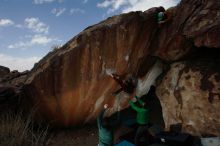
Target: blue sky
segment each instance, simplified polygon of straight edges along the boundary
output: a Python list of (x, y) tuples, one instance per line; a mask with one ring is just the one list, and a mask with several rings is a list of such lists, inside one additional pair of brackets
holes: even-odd
[(38, 61), (49, 52), (54, 45), (62, 45), (87, 27), (103, 20), (110, 16), (117, 14), (140, 10), (143, 11), (155, 6), (163, 6), (166, 8), (176, 5), (180, 0), (1, 0), (0, 7), (0, 65), (6, 66), (13, 70), (24, 71), (33, 67), (34, 63)]

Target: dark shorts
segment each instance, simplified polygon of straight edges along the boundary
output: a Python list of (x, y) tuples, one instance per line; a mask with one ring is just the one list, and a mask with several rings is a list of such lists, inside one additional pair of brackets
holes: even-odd
[(139, 125), (139, 126), (136, 133), (135, 138), (135, 146), (147, 146), (149, 143), (149, 134), (148, 130), (149, 126), (147, 125)]

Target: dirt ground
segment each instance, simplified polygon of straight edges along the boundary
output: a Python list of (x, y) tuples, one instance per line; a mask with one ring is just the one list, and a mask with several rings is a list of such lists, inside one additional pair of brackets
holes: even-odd
[[(51, 135), (48, 142), (49, 144), (46, 146), (97, 146), (98, 144), (98, 129), (96, 125), (87, 125), (87, 126), (79, 128), (80, 129), (62, 129), (51, 132)], [(114, 137), (114, 143), (118, 143), (119, 141), (119, 137), (124, 134), (131, 131), (133, 129), (123, 126), (121, 126), (116, 129), (115, 128)]]
[(88, 126), (82, 127), (78, 129), (63, 129), (57, 130), (52, 132), (51, 137), (49, 142), (49, 146), (97, 146), (98, 144), (98, 130), (96, 125), (90, 125)]

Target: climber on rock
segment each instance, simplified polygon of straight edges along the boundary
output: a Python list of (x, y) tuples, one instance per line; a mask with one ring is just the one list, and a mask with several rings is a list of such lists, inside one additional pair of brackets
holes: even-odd
[(157, 21), (159, 25), (163, 24), (169, 21), (172, 17), (172, 15), (171, 14), (173, 13), (171, 13), (172, 9), (168, 9), (167, 11), (162, 11), (158, 13), (157, 14)]
[(136, 121), (138, 125), (138, 128), (135, 137), (135, 146), (139, 146), (148, 145), (149, 143), (149, 137), (150, 135), (148, 131), (149, 125), (149, 109), (147, 107), (145, 102), (144, 102), (136, 96), (130, 100), (128, 101), (132, 109), (136, 111), (137, 113)]
[(123, 91), (129, 94), (132, 94), (134, 91), (136, 86), (135, 79), (130, 76), (126, 78), (128, 79), (122, 79), (122, 77), (116, 74), (110, 74), (110, 76), (122, 87), (113, 93), (115, 95), (116, 95), (121, 92)]
[(108, 111), (113, 109), (109, 107), (107, 103), (106, 105), (105, 103), (104, 108), (99, 115), (97, 119), (98, 130), (99, 136), (99, 142), (98, 146), (113, 146), (113, 135), (115, 127), (119, 124), (119, 119), (118, 115), (116, 119), (115, 120), (112, 116), (108, 116), (106, 115)]

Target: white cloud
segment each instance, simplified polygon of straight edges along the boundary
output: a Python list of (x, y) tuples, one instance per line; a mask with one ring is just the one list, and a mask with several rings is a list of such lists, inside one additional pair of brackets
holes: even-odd
[(55, 0), (34, 0), (35, 5), (36, 4), (39, 4), (50, 3), (54, 1)]
[(24, 27), (20, 24), (16, 24), (15, 27), (18, 28), (22, 28)]
[(97, 7), (102, 8), (108, 8), (107, 13), (108, 14), (112, 13), (120, 9), (120, 11), (124, 13), (124, 12), (135, 11), (144, 11), (150, 8), (155, 7), (162, 6), (166, 9), (170, 7), (174, 6), (181, 0), (105, 0), (101, 3), (99, 3), (98, 2)]
[(71, 10), (70, 8), (70, 13), (71, 15), (75, 13), (85, 13), (85, 10), (78, 8), (72, 8)]
[(14, 22), (12, 20), (8, 19), (0, 19), (0, 27), (3, 26), (9, 26), (14, 24)]
[(66, 10), (66, 8), (55, 8), (53, 9), (52, 9), (51, 13), (55, 14), (56, 18), (57, 17), (63, 14)]
[(86, 4), (88, 1), (89, 0), (83, 0), (83, 4)]
[(29, 48), (29, 43), (20, 41), (20, 42), (13, 44), (9, 45), (8, 48), (10, 49), (19, 48), (26, 49), (27, 45)]
[(30, 43), (34, 45), (38, 44), (39, 45), (45, 45), (49, 43), (55, 39), (49, 38), (47, 36), (35, 35), (31, 40), (31, 42)]
[(126, 2), (128, 1), (122, 0), (118, 0), (114, 2), (112, 6), (114, 10), (116, 10), (120, 8), (122, 6), (128, 3)]
[(27, 18), (23, 21), (25, 22), (25, 26), (30, 29), (34, 32), (39, 33), (48, 33), (49, 29), (49, 26), (39, 20), (39, 18), (29, 17), (31, 18)]
[[(34, 4), (42, 4), (55, 2), (56, 0), (38, 0), (34, 0)], [(63, 3), (65, 1), (63, 0), (57, 0), (59, 2), (59, 3)]]
[(10, 68), (10, 70), (15, 70), (22, 71), (29, 70), (33, 67), (34, 63), (38, 62), (41, 58), (42, 57), (35, 57), (37, 56), (25, 58), (15, 57), (13, 57), (8, 55), (2, 54), (0, 52), (0, 65), (5, 66)]
[(135, 3), (133, 3), (133, 6), (130, 2), (131, 5), (123, 9), (122, 12), (137, 11), (139, 10), (144, 11), (150, 8), (155, 7), (163, 6), (166, 9), (170, 7), (174, 6), (178, 4), (180, 0), (152, 0), (154, 1), (150, 0), (140, 0)]
[(102, 8), (106, 8), (112, 5), (114, 2), (113, 0), (105, 0), (104, 2), (100, 3), (97, 4), (97, 7)]
[(102, 8), (108, 8), (107, 13), (108, 14), (110, 14), (121, 8), (121, 7), (129, 4), (129, 1), (127, 0), (105, 0), (104, 2), (100, 3), (97, 4), (97, 7)]
[(14, 49), (18, 48), (24, 50), (31, 47), (35, 45), (46, 45), (52, 42), (53, 41), (59, 41), (58, 39), (54, 38), (50, 38), (46, 36), (40, 35), (34, 35), (34, 37), (33, 35), (29, 41), (20, 41), (14, 44), (9, 45), (8, 48), (10, 49)]
[(128, 0), (105, 0), (104, 2), (100, 3), (97, 4), (97, 7), (104, 8), (110, 7), (108, 11), (112, 11), (113, 12), (119, 9), (121, 6), (126, 5), (128, 4)]
[(63, 3), (65, 1), (63, 0), (58, 0), (59, 3)]

